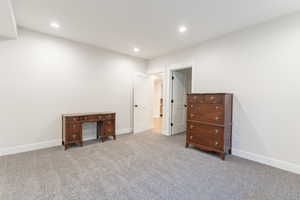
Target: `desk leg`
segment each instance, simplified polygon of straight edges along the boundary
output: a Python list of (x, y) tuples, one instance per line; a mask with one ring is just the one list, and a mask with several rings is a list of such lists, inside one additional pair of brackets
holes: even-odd
[(100, 127), (100, 122), (98, 120), (97, 125), (97, 139), (99, 139), (99, 135), (101, 135), (99, 133), (100, 129), (99, 125)]

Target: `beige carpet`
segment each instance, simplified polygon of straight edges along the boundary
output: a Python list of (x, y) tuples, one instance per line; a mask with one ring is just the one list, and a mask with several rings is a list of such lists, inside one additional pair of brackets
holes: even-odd
[(239, 158), (230, 155), (225, 162), (220, 160), (217, 156), (191, 148), (184, 148), (185, 139), (183, 135), (168, 137), (148, 132), (142, 134), (121, 136), (115, 141), (108, 141), (104, 143), (91, 142), (83, 147), (77, 147), (64, 151), (62, 147), (58, 147), (25, 153), (10, 156), (0, 157), (0, 200), (77, 200), (116, 199), (141, 200), (145, 199), (154, 200), (160, 199), (181, 200), (189, 199), (202, 200), (300, 200), (300, 176)]

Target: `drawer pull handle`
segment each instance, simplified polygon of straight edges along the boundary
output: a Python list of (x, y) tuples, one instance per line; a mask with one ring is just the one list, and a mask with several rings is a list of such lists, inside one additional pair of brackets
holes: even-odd
[(192, 137), (194, 136), (190, 136), (190, 139), (194, 138)]
[(218, 133), (220, 131), (217, 129), (215, 129), (215, 133)]
[(191, 117), (194, 117), (194, 114), (190, 114)]
[(74, 134), (72, 136), (74, 140), (76, 137), (76, 135)]
[(190, 129), (193, 129), (195, 127), (192, 125), (190, 125)]
[(211, 96), (210, 99), (212, 100), (216, 97), (213, 96)]
[(215, 120), (219, 120), (219, 117), (215, 117)]
[(219, 106), (216, 106), (216, 110), (220, 109), (219, 108)]
[(189, 106), (192, 108), (193, 108), (193, 105)]
[(216, 146), (220, 145), (218, 144), (220, 143), (216, 141), (214, 144)]
[(193, 98), (195, 101), (197, 97), (195, 96)]

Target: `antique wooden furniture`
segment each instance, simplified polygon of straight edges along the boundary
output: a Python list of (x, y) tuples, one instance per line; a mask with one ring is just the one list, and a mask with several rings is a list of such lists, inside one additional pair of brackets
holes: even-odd
[(188, 107), (187, 110), (187, 126), (186, 145), (187, 148), (190, 144), (203, 150), (217, 152), (224, 161), (226, 153), (231, 153), (232, 124), (232, 106), (233, 94), (223, 93), (215, 93), (213, 94), (207, 93), (205, 94), (189, 94), (187, 98)]
[(63, 114), (62, 117), (62, 144), (64, 145), (65, 149), (66, 150), (70, 144), (78, 144), (83, 145), (82, 136), (82, 124), (88, 122), (97, 122), (97, 139), (99, 139), (103, 142), (106, 137), (111, 136), (115, 139), (116, 139), (115, 130), (115, 113), (109, 112), (106, 112), (102, 113), (91, 113), (69, 114)]

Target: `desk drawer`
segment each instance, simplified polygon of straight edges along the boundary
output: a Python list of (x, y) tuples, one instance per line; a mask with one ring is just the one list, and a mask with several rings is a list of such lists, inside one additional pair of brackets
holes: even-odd
[(80, 121), (80, 117), (66, 117), (66, 121), (69, 122), (76, 122)]
[(115, 134), (115, 120), (113, 119), (111, 120), (105, 120), (103, 123), (103, 131), (104, 131), (103, 135), (106, 136), (114, 136)]
[(82, 127), (80, 123), (69, 123), (71, 124), (67, 124), (66, 129), (67, 129), (65, 138), (66, 138), (67, 143), (71, 142), (80, 141), (82, 140)]
[(107, 114), (103, 117), (107, 120), (110, 120), (115, 119), (115, 114)]

